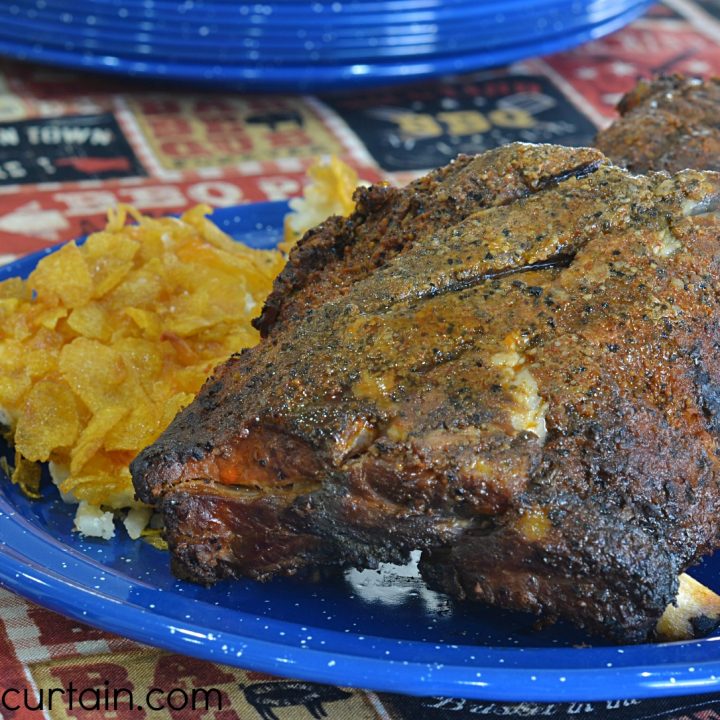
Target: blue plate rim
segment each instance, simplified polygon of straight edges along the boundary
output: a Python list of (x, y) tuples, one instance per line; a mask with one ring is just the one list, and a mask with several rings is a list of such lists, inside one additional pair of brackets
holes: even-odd
[[(229, 610), (241, 632), (230, 633), (180, 619), (184, 605), (197, 607), (197, 601), (175, 594), (169, 606), (162, 592), (98, 564), (20, 516), (5, 495), (0, 494), (0, 584), (33, 601), (76, 619), (138, 641), (209, 660), (296, 678), (383, 691), (429, 696), (449, 696), (488, 700), (563, 701), (643, 698), (707, 692), (720, 689), (720, 636), (688, 642), (611, 647), (574, 648), (494, 647), (403, 641), (354, 632), (347, 633), (259, 617), (249, 613)], [(241, 232), (257, 231), (258, 225), (279, 230), (288, 207), (285, 201), (237, 206), (216, 210), (213, 218)], [(0, 279), (29, 272), (39, 259), (59, 249), (60, 245), (23, 258), (0, 268)], [(111, 590), (94, 589), (90, 580), (99, 569), (112, 577)], [(266, 640), (270, 627), (287, 629), (283, 642)], [(135, 592), (139, 598), (156, 599), (156, 605), (127, 600)], [(62, 564), (72, 556), (74, 567), (72, 575)], [(315, 640), (312, 645), (301, 639), (310, 631)]]
[[(128, 60), (175, 62), (185, 64), (225, 62), (229, 64), (260, 63), (268, 58), (288, 66), (303, 65), (309, 55), (315, 62), (334, 65), (362, 62), (398, 62), (401, 58), (417, 63), (420, 59), (485, 52), (546, 41), (559, 36), (571, 36), (615, 20), (643, 1), (618, 0), (591, 19), (584, 15), (566, 17), (559, 27), (557, 17), (548, 12), (541, 13), (548, 24), (540, 26), (531, 16), (532, 22), (519, 23), (513, 31), (504, 33), (504, 39), (498, 39), (498, 29), (507, 23), (478, 23), (483, 30), (468, 37), (454, 35), (443, 26), (434, 31), (406, 28), (400, 39), (388, 34), (389, 26), (379, 27), (369, 35), (358, 37), (356, 28), (346, 35), (326, 39), (323, 33), (284, 38), (271, 34), (252, 36), (225, 31), (209, 33), (207, 37), (187, 37), (181, 34), (168, 38), (162, 33), (153, 34), (149, 31), (119, 33), (109, 32), (98, 26), (87, 27), (79, 26), (67, 27), (61, 37), (57, 33), (57, 23), (37, 21), (21, 15), (10, 15), (7, 9), (0, 9), (0, 16), (4, 17), (1, 37), (10, 42), (30, 37), (47, 51), (65, 51), (79, 53), (117, 54)], [(462, 28), (476, 27), (477, 19), (469, 18)]]
[[(158, 65), (157, 57), (161, 56), (163, 64), (207, 63), (231, 68), (255, 64), (261, 67), (271, 62), (276, 72), (286, 68), (291, 73), (306, 66), (308, 57), (316, 69), (357, 66), (363, 64), (377, 67), (389, 63), (406, 67), (410, 64), (416, 66), (421, 62), (436, 64), (473, 54), (511, 53), (536, 43), (551, 43), (556, 38), (567, 37), (566, 27), (561, 31), (556, 31), (517, 36), (509, 43), (493, 40), (492, 35), (459, 44), (446, 45), (433, 39), (426, 39), (416, 44), (405, 44), (395, 45), (382, 43), (372, 47), (319, 47), (304, 52), (304, 57), (299, 60), (297, 50), (268, 48), (258, 49), (250, 48), (236, 49), (228, 56), (220, 46), (214, 51), (204, 50), (200, 52), (180, 46), (164, 50), (149, 43), (123, 44), (124, 59), (129, 62), (147, 62)], [(40, 42), (47, 51), (71, 52), (81, 54), (101, 52), (105, 55), (114, 54), (115, 46), (90, 38), (77, 41), (64, 37)], [(18, 36), (5, 25), (0, 28), (0, 43), (4, 40), (11, 42)], [(587, 26), (580, 26), (569, 29), (570, 36), (587, 30)]]
[(75, 69), (90, 70), (111, 74), (193, 82), (212, 87), (227, 87), (263, 90), (269, 92), (292, 90), (327, 92), (336, 90), (347, 91), (351, 83), (354, 88), (404, 83), (441, 75), (456, 74), (495, 65), (501, 65), (536, 55), (547, 55), (614, 32), (643, 14), (654, 0), (638, 0), (631, 9), (607, 22), (592, 26), (577, 32), (532, 43), (522, 44), (508, 48), (440, 57), (390, 62), (355, 63), (340, 65), (310, 65), (277, 68), (260, 65), (246, 65), (198, 64), (171, 62), (163, 63), (150, 60), (134, 60), (113, 56), (75, 53), (66, 51), (50, 51), (34, 43), (0, 41), (0, 53), (21, 60), (33, 60)]
[[(369, 25), (382, 22), (422, 23), (464, 16), (469, 12), (474, 16), (489, 16), (517, 10), (575, 12), (578, 0), (493, 0), (479, 4), (470, 0), (452, 0), (425, 7), (419, 7), (408, 4), (404, 9), (393, 7), (396, 2), (358, 3), (326, 3), (310, 1), (285, 3), (272, 2), (264, 4), (271, 12), (257, 11), (257, 4), (229, 3), (228, 5), (196, 2), (191, 10), (180, 12), (178, 3), (173, 0), (156, 0), (149, 6), (143, 1), (133, 6), (133, 0), (127, 0), (122, 5), (126, 11), (121, 17), (117, 12), (118, 4), (107, 6), (96, 2), (90, 7), (79, 10), (77, 4), (72, 2), (65, 6), (57, 0), (48, 1), (39, 9), (31, 0), (16, 0), (16, 7), (29, 6), (29, 11), (42, 12), (49, 7), (69, 16), (69, 21), (90, 16), (119, 17), (123, 20), (137, 17), (140, 23), (156, 17), (190, 18), (216, 18), (220, 21), (241, 22), (263, 25), (295, 27), (298, 20), (313, 24), (356, 24)], [(603, 4), (603, 0), (583, 0), (589, 14)], [(340, 10), (333, 10), (333, 6), (339, 6)], [(348, 10), (348, 5), (357, 9)]]
[[(610, 0), (600, 3), (596, 0), (587, 3), (590, 7), (578, 9), (576, 2), (561, 2), (554, 5), (521, 3), (516, 9), (506, 3), (501, 9), (475, 5), (443, 7), (437, 10), (408, 13), (379, 13), (351, 16), (347, 13), (333, 14), (321, 20), (304, 12), (284, 18), (273, 15), (257, 15), (264, 22), (249, 22), (247, 16), (228, 17), (226, 12), (216, 17), (211, 14), (203, 14), (202, 19), (205, 26), (219, 25), (224, 29), (237, 28), (239, 35), (251, 28), (262, 30), (271, 38), (274, 34), (296, 36), (299, 29), (324, 33), (330, 31), (351, 33), (362, 27), (368, 36), (375, 31), (382, 32), (386, 26), (395, 26), (402, 32), (408, 32), (415, 26), (431, 25), (440, 28), (461, 28), (465, 23), (478, 24), (485, 23), (499, 27), (509, 23), (524, 22), (528, 18), (571, 17), (581, 19), (583, 24), (591, 24), (629, 9), (634, 5), (633, 0)], [(45, 6), (41, 10), (30, 4), (23, 10), (22, 0), (18, 0), (12, 7), (3, 9), (5, 17), (23, 19), (28, 22), (50, 22), (56, 30), (73, 28), (97, 33), (110, 25), (113, 29), (104, 31), (123, 38), (128, 32), (149, 32), (149, 26), (155, 25), (164, 30), (170, 25), (186, 25), (196, 27), (198, 22), (169, 12), (154, 19), (130, 20), (126, 18), (119, 24), (115, 18), (92, 12), (70, 12)], [(89, 15), (96, 18), (92, 24), (81, 21)], [(518, 9), (522, 9), (522, 17), (517, 18), (511, 13)], [(298, 28), (298, 21), (302, 21), (302, 27)]]

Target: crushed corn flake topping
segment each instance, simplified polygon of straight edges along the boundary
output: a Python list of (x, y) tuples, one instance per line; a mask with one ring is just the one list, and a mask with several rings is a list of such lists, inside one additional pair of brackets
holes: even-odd
[(355, 170), (337, 158), (333, 156), (315, 163), (306, 171), (311, 182), (305, 187), (303, 197), (291, 199), (290, 204), (292, 212), (285, 217), (284, 240), (278, 247), (287, 253), (297, 241), (306, 231), (321, 223), (332, 215), (348, 216), (356, 209), (353, 194), (358, 185), (358, 177)]
[[(285, 260), (280, 252), (254, 250), (232, 240), (205, 217), (210, 208), (201, 205), (185, 213), (181, 219), (144, 217), (131, 208), (122, 206), (110, 212), (107, 228), (90, 236), (84, 245), (69, 244), (40, 261), (28, 280), (13, 278), (0, 283), (0, 408), (10, 425), (19, 459), (15, 468), (31, 469), (35, 463), (48, 461), (65, 476), (60, 485), (63, 496), (87, 506), (109, 510), (136, 506), (128, 465), (139, 450), (151, 443), (191, 400), (213, 368), (232, 353), (257, 343), (258, 335), (251, 325)], [(15, 480), (33, 488), (36, 482), (25, 473)], [(125, 224), (129, 215), (137, 224)]]
[[(159, 548), (166, 546), (159, 529), (146, 528), (151, 513), (135, 500), (128, 464), (140, 450), (155, 440), (182, 407), (188, 404), (216, 365), (232, 353), (255, 344), (259, 335), (251, 326), (286, 259), (279, 251), (259, 251), (232, 240), (205, 217), (211, 208), (199, 205), (179, 218), (146, 218), (128, 205), (109, 210), (106, 230), (91, 235), (83, 246), (70, 243), (41, 261), (27, 280), (13, 278), (0, 283), (0, 424), (8, 427), (16, 449), (15, 467), (5, 471), (30, 497), (39, 497), (39, 462), (49, 462), (50, 473), (66, 501), (79, 503), (75, 526), (86, 534), (110, 538), (114, 532), (113, 510), (131, 508), (124, 521), (131, 537), (141, 536)], [(333, 156), (310, 167), (304, 197), (292, 200), (280, 249), (286, 254), (305, 232), (333, 214), (348, 215), (354, 210), (353, 193), (359, 181), (354, 170)]]

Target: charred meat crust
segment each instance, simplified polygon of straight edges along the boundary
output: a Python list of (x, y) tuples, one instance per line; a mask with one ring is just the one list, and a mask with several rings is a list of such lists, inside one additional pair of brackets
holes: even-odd
[(453, 162), (412, 183), (402, 191), (384, 184), (358, 189), (355, 194), (356, 210), (349, 219), (334, 217), (307, 233), (294, 250), (286, 266), (279, 276), (260, 316), (253, 324), (265, 337), (283, 317), (299, 316), (368, 275), (397, 255), (411, 248), (420, 229), (431, 225), (441, 228), (473, 213), (479, 208), (505, 204), (573, 177), (581, 177), (592, 172), (604, 158), (594, 150), (580, 149), (571, 164), (560, 165), (553, 158), (535, 151), (534, 147), (526, 146), (522, 155), (503, 157), (505, 164), (492, 169), (486, 164), (494, 159), (461, 155)]
[(687, 168), (720, 171), (720, 127), (717, 120), (720, 113), (720, 77), (703, 80), (674, 75), (649, 81), (641, 80), (636, 87), (622, 98), (617, 107), (621, 117), (596, 136), (595, 145), (615, 163), (634, 172), (664, 171), (675, 173)]
[[(720, 392), (720, 225), (714, 203), (720, 189), (720, 175), (689, 171), (676, 175), (633, 176), (607, 162), (597, 151), (514, 144), (448, 167), (403, 190), (365, 190), (366, 196), (386, 198), (371, 210), (367, 202), (345, 222), (337, 218), (306, 237), (276, 287), (275, 314), (264, 341), (219, 367), (195, 400), (131, 466), (138, 495), (163, 511), (176, 573), (202, 583), (228, 576), (268, 577), (332, 563), (371, 567), (381, 561), (400, 561), (416, 548), (424, 551), (423, 573), (451, 594), (570, 619), (589, 630), (623, 640), (645, 639), (674, 595), (678, 573), (717, 545), (720, 438), (716, 414)], [(302, 267), (316, 243), (334, 250)]]

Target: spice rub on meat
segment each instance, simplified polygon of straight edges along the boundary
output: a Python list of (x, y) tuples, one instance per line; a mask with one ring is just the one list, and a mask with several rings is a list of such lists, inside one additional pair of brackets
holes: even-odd
[(657, 78), (651, 81), (642, 80), (620, 100), (617, 108), (621, 117), (596, 136), (595, 145), (615, 163), (634, 172), (643, 173), (662, 170), (672, 173), (688, 168), (720, 171), (720, 77), (703, 80), (674, 75)]
[(258, 323), (265, 340), (219, 367), (195, 400), (131, 466), (137, 493), (162, 512), (176, 573), (205, 584), (230, 575), (264, 579), (325, 563), (365, 567), (405, 560), (410, 550), (423, 549), (422, 572), (433, 584), (456, 596), (568, 619), (594, 632), (630, 642), (646, 639), (677, 590), (679, 572), (718, 545), (717, 513), (720, 509), (720, 175), (695, 171), (636, 177), (613, 165), (597, 150), (514, 144), (474, 157), (465, 156), (401, 190), (381, 185), (357, 191), (357, 211), (347, 219), (334, 218), (307, 234), (291, 256)]

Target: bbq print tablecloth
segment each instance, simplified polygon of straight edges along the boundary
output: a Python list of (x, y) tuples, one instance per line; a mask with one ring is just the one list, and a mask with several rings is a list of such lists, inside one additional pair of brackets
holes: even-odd
[[(333, 153), (357, 168), (362, 179), (402, 183), (462, 152), (474, 153), (513, 141), (589, 144), (597, 129), (615, 117), (614, 104), (641, 77), (676, 72), (702, 76), (720, 74), (720, 0), (668, 0), (622, 31), (569, 52), (527, 61), (491, 71), (391, 89), (318, 97), (248, 95), (173, 89), (19, 63), (0, 62), (0, 258), (2, 262), (102, 227), (107, 207), (125, 201), (145, 213), (167, 214), (200, 202), (222, 207), (263, 200), (288, 198), (301, 192), (307, 167), (317, 156)], [(547, 704), (483, 702), (458, 698), (409, 697), (322, 686), (222, 666), (145, 647), (61, 617), (0, 588), (0, 718), (144, 719), (291, 720), (326, 717), (347, 720), (438, 720), (493, 716), (614, 719), (720, 720), (720, 695), (658, 700), (613, 700), (610, 686), (607, 701)]]

